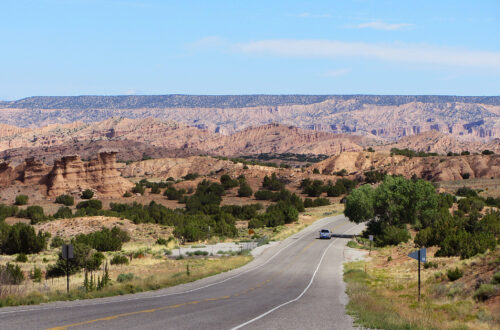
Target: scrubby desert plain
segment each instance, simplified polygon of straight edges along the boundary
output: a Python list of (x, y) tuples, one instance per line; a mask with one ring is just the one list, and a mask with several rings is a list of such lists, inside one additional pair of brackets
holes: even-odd
[[(373, 250), (365, 260), (344, 264), (349, 301), (348, 311), (359, 325), (374, 328), (498, 328), (500, 311), (500, 192), (499, 97), (307, 96), (240, 96), (216, 97), (162, 96), (153, 97), (125, 96), (121, 97), (40, 97), (2, 103), (0, 122), (0, 306), (34, 304), (50, 301), (99, 297), (151, 290), (191, 281), (239, 267), (253, 260), (247, 246), (262, 246), (286, 238), (323, 217), (344, 213), (351, 221), (368, 223), (365, 234), (347, 243), (351, 248), (368, 249), (367, 234), (376, 235)], [(419, 247), (427, 247), (428, 262), (422, 266), (422, 302), (417, 303), (416, 261), (406, 255)], [(60, 255), (62, 243), (75, 245), (75, 258), (70, 263), (70, 294), (66, 294), (66, 267)], [(216, 243), (222, 250), (208, 249)]]

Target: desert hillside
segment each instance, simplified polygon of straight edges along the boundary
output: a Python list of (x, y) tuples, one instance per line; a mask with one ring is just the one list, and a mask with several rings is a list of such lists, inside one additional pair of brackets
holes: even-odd
[(345, 169), (349, 175), (358, 175), (368, 171), (375, 170), (396, 175), (402, 175), (408, 178), (414, 175), (418, 177), (430, 180), (441, 181), (461, 180), (464, 178), (497, 178), (500, 176), (500, 156), (496, 155), (483, 155), (453, 156), (415, 157), (411, 158), (399, 155), (391, 155), (385, 152), (346, 152), (329, 158), (312, 166), (313, 169), (317, 169), (322, 173), (335, 173)]
[(375, 139), (355, 135), (339, 134), (300, 129), (295, 127), (276, 124), (270, 124), (258, 127), (251, 127), (228, 136), (220, 133), (215, 133), (178, 123), (152, 118), (137, 119), (111, 118), (101, 122), (93, 123), (76, 122), (71, 124), (55, 125), (32, 129), (9, 127), (0, 138), (0, 150), (2, 158), (11, 160), (23, 159), (29, 155), (51, 160), (53, 155), (78, 154), (87, 157), (88, 150), (94, 151), (94, 156), (99, 151), (96, 147), (112, 149), (118, 151), (118, 158), (124, 160), (139, 160), (144, 157), (186, 156), (203, 153), (215, 155), (234, 156), (269, 153), (323, 154), (331, 155), (346, 151), (361, 151), (364, 145), (372, 145), (380, 142)]
[(500, 152), (500, 139), (498, 138), (493, 139), (486, 142), (481, 142), (467, 139), (462, 136), (456, 136), (451, 134), (447, 134), (435, 131), (430, 131), (404, 137), (392, 144), (377, 149), (390, 150), (390, 148), (409, 149), (417, 151), (432, 152), (440, 154), (446, 154), (449, 152), (456, 153), (460, 153), (463, 151), (468, 151), (472, 153), (480, 153), (485, 150), (490, 150), (496, 153)]
[(215, 132), (230, 134), (248, 127), (276, 123), (310, 129), (335, 133), (353, 133), (369, 136), (376, 136), (391, 140), (432, 130), (457, 136), (465, 136), (472, 139), (487, 140), (500, 136), (500, 97), (415, 96), (326, 95), (320, 96), (280, 95), (215, 96), (160, 95), (158, 96), (89, 96), (67, 97), (32, 97), (16, 101), (4, 103), (0, 113), (0, 123), (25, 127), (39, 127), (57, 123), (61, 124), (79, 121), (88, 122), (102, 121), (111, 117), (143, 118), (152, 117), (178, 122)]

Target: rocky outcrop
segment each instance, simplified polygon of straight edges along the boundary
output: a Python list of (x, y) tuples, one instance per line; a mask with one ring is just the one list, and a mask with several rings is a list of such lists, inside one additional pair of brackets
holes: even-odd
[(201, 175), (206, 175), (224, 170), (233, 170), (237, 168), (241, 169), (244, 165), (240, 163), (236, 164), (227, 160), (221, 160), (213, 157), (193, 156), (195, 157), (179, 158), (164, 158), (148, 160), (138, 162), (134, 162), (129, 164), (121, 170), (123, 176), (132, 177), (153, 176), (157, 178), (165, 178), (172, 177), (177, 179), (190, 173), (197, 173)]
[(97, 160), (92, 160), (89, 162), (83, 162), (79, 156), (69, 156), (63, 157), (60, 161), (56, 161), (52, 169), (48, 175), (47, 192), (49, 196), (56, 196), (74, 190), (83, 190), (89, 188), (96, 189), (100, 194), (111, 196), (121, 196), (132, 187), (132, 183), (120, 177), (120, 173), (116, 168), (116, 152), (105, 152), (99, 154)]
[[(18, 134), (0, 139), (0, 149), (12, 150), (15, 145), (17, 151), (22, 147), (46, 150), (59, 146), (74, 150), (81, 155), (82, 145), (107, 142), (116, 144), (120, 141), (128, 141), (127, 146), (135, 148), (129, 148), (128, 153), (135, 152), (137, 147), (142, 150), (147, 146), (157, 149), (182, 150), (198, 154), (207, 153), (215, 155), (234, 156), (246, 154), (273, 153), (326, 154), (331, 155), (346, 151), (359, 151), (364, 149), (360, 146), (369, 143), (374, 139), (355, 135), (339, 134), (302, 129), (292, 126), (273, 124), (247, 128), (231, 135), (225, 135), (221, 129), (216, 133), (206, 130), (152, 118), (138, 119), (112, 118), (98, 123), (76, 123), (69, 125), (55, 125), (31, 130), (22, 134)], [(120, 158), (127, 161), (133, 158)], [(51, 158), (51, 153), (47, 153), (47, 157)], [(40, 155), (41, 151), (33, 151)], [(7, 153), (13, 156), (13, 152)]]
[(383, 152), (347, 152), (336, 156), (331, 157), (311, 167), (312, 169), (316, 168), (323, 173), (332, 173), (340, 171), (344, 169), (351, 175), (361, 175), (365, 172), (371, 170), (376, 170), (385, 172), (389, 174), (402, 175), (408, 178), (413, 175), (430, 180), (443, 181), (458, 180), (462, 180), (467, 173), (470, 178), (500, 178), (500, 155), (477, 155), (448, 157), (444, 156), (436, 157), (416, 157), (410, 158), (398, 155), (393, 155)]
[(0, 186), (6, 187), (12, 185), (40, 186), (50, 197), (82, 190), (87, 189), (92, 189), (105, 196), (120, 196), (132, 187), (132, 183), (122, 177), (116, 166), (116, 152), (103, 152), (99, 154), (97, 159), (86, 162), (82, 161), (79, 156), (66, 156), (55, 162), (53, 166), (49, 166), (40, 161), (33, 158), (28, 158), (23, 164), (13, 167), (8, 163), (0, 163)]
[(468, 151), (472, 153), (480, 153), (484, 150), (490, 150), (500, 154), (500, 139), (496, 138), (486, 142), (482, 142), (471, 140), (461, 136), (455, 136), (451, 134), (436, 132), (438, 131), (429, 131), (426, 132), (401, 138), (397, 143), (385, 146), (384, 148), (379, 148), (388, 150), (393, 147), (403, 149), (407, 148), (415, 151), (434, 152), (441, 154), (447, 154), (448, 152), (459, 153), (463, 151)]
[[(414, 96), (368, 95), (335, 95), (311, 96), (287, 95), (196, 96), (181, 95), (165, 95), (161, 96), (116, 96), (34, 97), (8, 103), (0, 113), (0, 122), (15, 126), (40, 127), (56, 123), (70, 123), (80, 120), (87, 122), (99, 122), (112, 117), (141, 118), (152, 117), (164, 120), (170, 120), (192, 126), (207, 129), (212, 133), (232, 134), (245, 128), (260, 126), (273, 122), (302, 128), (335, 133), (354, 133), (368, 136), (373, 135), (393, 141), (405, 136), (431, 131), (475, 138), (486, 141), (500, 136), (500, 97)], [(110, 130), (108, 135), (113, 136), (114, 132)]]

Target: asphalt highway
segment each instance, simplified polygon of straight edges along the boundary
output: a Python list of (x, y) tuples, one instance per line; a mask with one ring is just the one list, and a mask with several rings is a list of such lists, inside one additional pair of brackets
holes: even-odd
[(358, 234), (363, 227), (351, 223), (343, 216), (323, 218), (291, 237), (267, 249), (250, 263), (236, 270), (187, 284), (151, 292), (107, 298), (67, 302), (59, 302), (36, 306), (0, 308), (0, 329), (201, 329), (352, 329), (352, 321), (345, 313), (346, 298), (341, 269), (344, 247), (347, 239), (341, 238), (323, 240), (317, 239), (319, 229), (326, 228), (337, 234)]

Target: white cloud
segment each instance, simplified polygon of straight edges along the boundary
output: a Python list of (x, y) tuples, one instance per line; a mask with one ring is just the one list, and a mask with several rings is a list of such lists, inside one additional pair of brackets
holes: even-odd
[(232, 50), (241, 53), (247, 54), (266, 55), (286, 57), (317, 58), (353, 58), (351, 57), (374, 59), (392, 62), (441, 65), (461, 67), (480, 67), (492, 69), (500, 69), (500, 52), (475, 51), (413, 44), (383, 44), (326, 40), (309, 40), (277, 39), (275, 40), (263, 40), (236, 44), (232, 46)]
[(352, 27), (361, 29), (366, 28), (380, 30), (390, 31), (397, 30), (414, 26), (413, 24), (404, 23), (394, 24), (387, 23), (380, 21), (373, 21), (371, 22), (363, 23), (356, 25), (352, 26)]
[(342, 69), (330, 70), (325, 72), (321, 74), (321, 76), (326, 77), (338, 77), (346, 74), (352, 71), (350, 68), (340, 68)]

